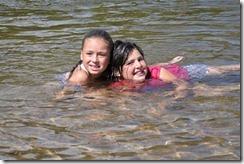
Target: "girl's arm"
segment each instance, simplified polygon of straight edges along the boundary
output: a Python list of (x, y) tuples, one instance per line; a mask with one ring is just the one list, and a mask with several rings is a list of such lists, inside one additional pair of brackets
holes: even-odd
[(165, 68), (161, 67), (160, 72), (160, 74), (159, 79), (166, 82), (172, 82), (175, 86), (176, 84), (176, 91), (178, 91), (186, 89), (188, 86), (188, 82), (185, 81), (185, 80), (177, 78), (177, 77), (167, 70)]
[(177, 77), (167, 70), (165, 68), (161, 67), (160, 72), (159, 79), (166, 82), (171, 82), (177, 79)]

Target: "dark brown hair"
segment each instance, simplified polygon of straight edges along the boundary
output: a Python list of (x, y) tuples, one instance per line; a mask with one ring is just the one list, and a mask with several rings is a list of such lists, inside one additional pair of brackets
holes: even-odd
[[(82, 50), (84, 46), (86, 39), (91, 38), (101, 38), (105, 40), (107, 42), (108, 42), (109, 47), (110, 51), (110, 60), (109, 64), (106, 69), (102, 75), (103, 76), (107, 77), (105, 78), (110, 78), (110, 77), (112, 73), (111, 66), (110, 62), (111, 63), (113, 56), (113, 52), (114, 44), (112, 39), (108, 32), (104, 31), (106, 30), (98, 29), (94, 29), (90, 31), (84, 36), (83, 40), (82, 38), (81, 50)], [(73, 72), (77, 67), (78, 65), (82, 64), (82, 60), (80, 60), (72, 69), (70, 72), (70, 75), (68, 79), (72, 76)]]

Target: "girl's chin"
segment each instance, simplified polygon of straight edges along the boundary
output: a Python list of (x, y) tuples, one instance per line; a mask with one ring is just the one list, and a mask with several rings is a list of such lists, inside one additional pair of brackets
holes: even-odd
[(145, 77), (141, 77), (139, 78), (135, 78), (134, 81), (137, 82), (141, 82), (145, 81)]
[(89, 70), (89, 74), (91, 74), (93, 76), (100, 76), (102, 74), (103, 70), (97, 69), (91, 69)]

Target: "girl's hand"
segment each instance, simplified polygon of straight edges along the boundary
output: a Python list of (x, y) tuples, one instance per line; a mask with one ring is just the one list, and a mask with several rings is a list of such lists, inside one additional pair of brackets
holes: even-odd
[(176, 87), (175, 92), (175, 96), (176, 94), (175, 98), (182, 98), (186, 97), (188, 92), (189, 84), (188, 82), (181, 79), (178, 79), (174, 81), (173, 82)]
[(174, 64), (179, 62), (185, 58), (182, 56), (176, 56), (176, 57), (169, 61), (168, 63), (170, 64)]
[(159, 63), (154, 64), (154, 65), (167, 66), (173, 64), (175, 64), (179, 62), (185, 58), (182, 56), (177, 56), (175, 57), (171, 60), (167, 62)]
[(176, 85), (176, 91), (182, 91), (187, 89), (188, 88), (188, 84), (190, 84), (184, 80), (180, 79), (177, 79), (172, 82)]

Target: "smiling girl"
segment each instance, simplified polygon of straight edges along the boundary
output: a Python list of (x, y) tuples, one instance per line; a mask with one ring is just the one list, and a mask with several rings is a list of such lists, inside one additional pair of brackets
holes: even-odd
[(202, 64), (194, 64), (185, 66), (181, 66), (176, 64), (163, 65), (159, 63), (156, 65), (148, 66), (144, 58), (144, 54), (141, 48), (134, 43), (117, 40), (114, 45), (114, 50), (112, 63), (112, 67), (114, 75), (114, 78), (116, 82), (109, 85), (115, 87), (127, 86), (134, 88), (140, 86), (139, 88), (145, 87), (145, 83), (139, 84), (147, 80), (151, 80), (150, 83), (157, 87), (159, 83), (158, 81), (152, 83), (153, 80), (160, 80), (165, 83), (171, 82), (175, 84), (177, 90), (186, 89), (187, 85), (186, 81), (190, 81), (194, 82), (199, 80), (208, 75), (215, 75), (219, 74), (233, 70), (240, 70), (240, 65), (215, 66), (209, 66)]
[(84, 37), (82, 41), (80, 59), (81, 59), (71, 71), (65, 74), (60, 78), (59, 78), (62, 82), (64, 84), (78, 85), (79, 86), (87, 84), (94, 81), (101, 80), (105, 80), (109, 79), (109, 78), (111, 74), (111, 68), (110, 63), (112, 58), (113, 46), (114, 45), (113, 41), (111, 37), (106, 31), (99, 29), (94, 29), (87, 33)]

